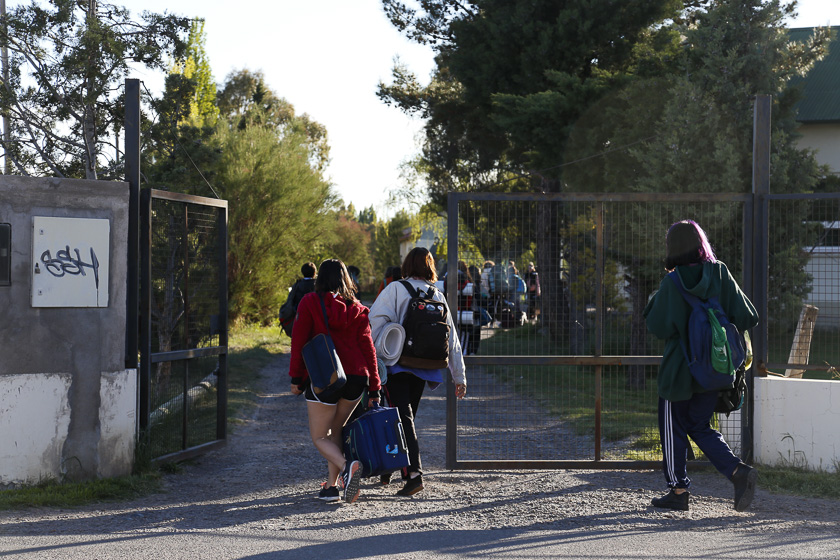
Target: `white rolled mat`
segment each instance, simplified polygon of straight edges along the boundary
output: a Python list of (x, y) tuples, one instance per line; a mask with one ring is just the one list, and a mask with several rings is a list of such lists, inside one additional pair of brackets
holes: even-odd
[(396, 364), (402, 351), (405, 337), (405, 331), (401, 324), (397, 323), (388, 323), (383, 328), (375, 342), (375, 346), (378, 357), (382, 359), (386, 366)]

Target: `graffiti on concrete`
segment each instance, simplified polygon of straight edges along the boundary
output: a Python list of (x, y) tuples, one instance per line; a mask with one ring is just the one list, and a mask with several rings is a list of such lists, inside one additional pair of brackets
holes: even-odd
[(34, 216), (32, 235), (32, 282), (31, 295), (33, 307), (107, 307), (109, 300), (109, 272), (111, 236), (109, 219), (98, 218), (76, 218), (41, 216)]

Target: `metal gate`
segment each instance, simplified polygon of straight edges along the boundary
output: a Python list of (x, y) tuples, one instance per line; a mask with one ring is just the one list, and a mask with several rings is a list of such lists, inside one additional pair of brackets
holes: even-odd
[(227, 201), (147, 189), (141, 192), (140, 214), (140, 375), (139, 408), (140, 448), (151, 460), (161, 462), (182, 460), (222, 445), (226, 437), (228, 324), (227, 318)]
[[(480, 329), (461, 324), (462, 335), (482, 338), (474, 355), (467, 355), (469, 398), (460, 402), (448, 394), (447, 461), (449, 468), (642, 468), (658, 466), (661, 459), (657, 421), (656, 373), (664, 343), (648, 335), (641, 312), (664, 275), (664, 236), (671, 223), (691, 217), (707, 231), (717, 254), (758, 308), (763, 322), (752, 332), (757, 357), (753, 375), (767, 375), (768, 369), (828, 370), (840, 360), (840, 194), (813, 195), (695, 194), (449, 194), (447, 268), (452, 271), (462, 260), (478, 277), (485, 261), (515, 266), (525, 281), (528, 262), (537, 263), (541, 294), (509, 288), (505, 295), (473, 296), (476, 312), (459, 315), (466, 320), (493, 319)], [(737, 414), (713, 418), (736, 453), (748, 458), (752, 451), (751, 401)], [(811, 360), (793, 352), (800, 334), (798, 322), (803, 304), (821, 307), (816, 331), (808, 335)], [(453, 310), (459, 303), (454, 282), (446, 295)]]
[[(664, 344), (648, 335), (641, 311), (663, 277), (664, 235), (666, 228), (691, 209), (691, 217), (706, 228), (713, 240), (726, 240), (724, 253), (718, 256), (731, 267), (736, 278), (741, 278), (740, 262), (748, 262), (742, 254), (745, 216), (750, 213), (750, 195), (563, 194), (451, 195), (448, 242), (449, 270), (460, 261), (480, 269), (490, 260), (506, 272), (513, 263), (526, 285), (523, 293), (511, 284), (506, 292), (485, 288), (490, 297), (473, 296), (493, 321), (483, 328), (477, 354), (466, 357), (470, 398), (450, 405), (448, 464), (453, 468), (581, 468), (654, 467), (660, 458), (657, 418), (656, 371)], [(540, 282), (540, 295), (528, 290), (526, 268), (531, 261), (536, 264)], [(448, 293), (450, 306), (457, 306), (457, 294)]]

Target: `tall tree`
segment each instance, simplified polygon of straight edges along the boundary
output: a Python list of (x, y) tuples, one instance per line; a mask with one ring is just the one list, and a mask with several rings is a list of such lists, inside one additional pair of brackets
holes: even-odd
[(163, 95), (158, 99), (149, 100), (154, 117), (143, 120), (147, 128), (143, 138), (144, 169), (147, 183), (155, 188), (205, 196), (217, 196), (213, 189), (212, 183), (220, 153), (212, 138), (219, 115), (216, 99), (216, 86), (212, 79), (212, 72), (205, 48), (206, 38), (203, 21), (194, 18), (183, 58), (174, 60), (166, 78)]
[[(674, 28), (682, 38), (680, 49), (674, 52), (672, 71), (653, 78), (635, 80), (616, 93), (602, 98), (581, 118), (570, 136), (567, 159), (580, 162), (567, 167), (563, 177), (572, 190), (604, 192), (750, 192), (752, 175), (753, 101), (756, 94), (774, 93), (773, 118), (771, 124), (773, 163), (771, 189), (776, 193), (807, 192), (813, 189), (821, 173), (812, 155), (796, 146), (794, 106), (800, 93), (787, 85), (792, 77), (803, 74), (825, 54), (829, 38), (828, 30), (817, 30), (807, 44), (790, 44), (783, 20), (796, 8), (792, 3), (754, 0), (717, 0), (696, 14), (691, 24)], [(650, 236), (650, 231), (663, 231), (671, 222), (688, 217), (696, 218), (711, 236), (717, 253), (738, 276), (741, 271), (741, 213), (738, 205), (698, 205), (690, 210), (677, 206), (661, 207), (655, 212), (647, 205), (626, 205), (608, 217), (614, 236), (608, 236), (609, 254), (628, 270), (628, 291), (635, 310), (641, 309), (661, 276), (662, 236)], [(808, 289), (804, 254), (794, 245), (802, 236), (804, 209), (796, 211), (774, 214), (771, 229), (771, 271), (784, 271), (784, 277), (773, 282), (778, 288), (770, 305), (771, 320), (798, 314)], [(631, 352), (647, 355), (645, 326), (639, 313), (633, 315)], [(604, 152), (603, 145), (624, 148)], [(602, 157), (585, 158), (603, 151)]]
[[(824, 50), (828, 34), (819, 32), (808, 45), (788, 45), (782, 22), (796, 4), (778, 0), (604, 1), (531, 2), (419, 0), (419, 11), (394, 0), (382, 0), (393, 23), (411, 37), (435, 46), (437, 69), (430, 86), (424, 87), (402, 67), (395, 68), (393, 85), (380, 85), (379, 95), (387, 102), (428, 118), (423, 155), (431, 187), (439, 204), (445, 191), (499, 188), (506, 190), (533, 189), (554, 192), (561, 190), (672, 192), (676, 190), (716, 192), (749, 190), (752, 131), (752, 97), (758, 93), (775, 93), (773, 128), (774, 171), (773, 188), (778, 192), (811, 190), (819, 173), (810, 155), (796, 148), (792, 107), (797, 97), (785, 86), (791, 75), (804, 72)], [(574, 246), (564, 234), (579, 218), (571, 208), (545, 204), (537, 210), (537, 255), (544, 281), (560, 287), (556, 256), (562, 251), (569, 257), (571, 278), (585, 276), (585, 270), (575, 270)], [(640, 230), (622, 240), (607, 233), (608, 255), (629, 270), (629, 293), (638, 312), (660, 270), (661, 239), (640, 240)], [(737, 222), (732, 207), (716, 213), (708, 226), (726, 255), (734, 252), (726, 245)], [(641, 207), (607, 218), (614, 234), (635, 219), (649, 232), (654, 218)], [(645, 353), (644, 324), (633, 325), (632, 352)], [(780, 241), (789, 237), (797, 217), (790, 214), (773, 234)], [(543, 306), (563, 312), (567, 306), (575, 322), (575, 301), (550, 301), (550, 292)], [(789, 259), (774, 266), (801, 268), (783, 242), (776, 257)], [(518, 173), (530, 173), (531, 181), (498, 182)], [(802, 292), (791, 286), (787, 296), (801, 299)], [(797, 306), (779, 301), (778, 309)], [(563, 330), (552, 328), (552, 333), (563, 336)]]
[(248, 71), (232, 73), (220, 89), (220, 121), (215, 139), (222, 153), (215, 179), (221, 197), (230, 201), (230, 247), (229, 268), (231, 321), (267, 323), (276, 319), (277, 311), (287, 295), (284, 288), (291, 285), (302, 263), (316, 259), (320, 248), (334, 239), (335, 223), (333, 211), (338, 202), (320, 167), (321, 156), (328, 153), (325, 128), (303, 116), (295, 115), (293, 106), (266, 87), (261, 76), (254, 80)]
[(314, 121), (306, 114), (296, 115), (293, 106), (286, 100), (278, 96), (266, 86), (264, 76), (261, 72), (253, 72), (244, 69), (229, 73), (222, 88), (218, 93), (218, 104), (220, 113), (235, 122), (240, 129), (255, 124), (273, 127), (281, 134), (301, 133), (306, 139), (309, 146), (310, 164), (320, 172), (324, 172), (329, 162), (329, 148), (326, 128)]
[(18, 7), (9, 12), (0, 28), (0, 40), (10, 51), (10, 79), (4, 85), (0, 102), (10, 118), (12, 139), (3, 148), (18, 174), (78, 177), (96, 180), (101, 163), (115, 176), (117, 145), (110, 135), (123, 121), (118, 99), (123, 79), (129, 74), (132, 63), (163, 70), (167, 56), (182, 57), (186, 44), (181, 36), (189, 29), (189, 18), (145, 12), (135, 20), (125, 8), (99, 1), (48, 0)]
[[(393, 86), (380, 86), (379, 95), (384, 101), (428, 117), (423, 155), (426, 160), (433, 200), (442, 206), (445, 193), (451, 190), (516, 190), (559, 191), (567, 139), (578, 118), (599, 98), (622, 86), (638, 67), (639, 52), (656, 53), (669, 44), (667, 32), (653, 27), (667, 18), (678, 17), (683, 4), (676, 0), (639, 0), (591, 2), (587, 0), (515, 2), (484, 0), (469, 3), (446, 0), (421, 0), (421, 11), (414, 10), (395, 0), (382, 0), (392, 23), (415, 39), (435, 45), (437, 69), (431, 84), (424, 89), (403, 68), (395, 68)], [(557, 205), (542, 205), (537, 212), (537, 258), (544, 284), (558, 287), (543, 294), (543, 320), (558, 341), (571, 335), (574, 350), (582, 351), (583, 340), (576, 340), (578, 329), (567, 330), (570, 324), (584, 322), (573, 301), (569, 301), (561, 270), (561, 233), (566, 225)], [(533, 171), (535, 179), (510, 180), (517, 175)]]

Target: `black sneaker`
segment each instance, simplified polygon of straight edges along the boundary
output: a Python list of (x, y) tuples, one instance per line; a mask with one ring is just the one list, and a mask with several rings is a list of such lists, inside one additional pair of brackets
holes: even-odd
[(391, 473), (385, 473), (387, 474), (383, 474), (379, 477), (381, 485), (387, 485), (390, 483), (391, 479)]
[(325, 486), (320, 490), (318, 498), (323, 501), (328, 502), (335, 502), (340, 500), (340, 496), (338, 488), (335, 486)]
[(401, 490), (397, 491), (397, 496), (411, 496), (423, 490), (422, 474), (417, 476), (409, 479)]
[(669, 493), (659, 498), (654, 498), (651, 502), (654, 507), (687, 511), (689, 510), (689, 498), (690, 494), (688, 491), (678, 494), (672, 489)]
[(344, 491), (343, 500), (348, 503), (353, 503), (358, 498), (360, 491), (360, 483), (362, 475), (362, 466), (359, 461), (355, 460), (346, 462), (345, 467), (341, 475), (342, 484)]
[(734, 507), (736, 511), (741, 512), (745, 511), (750, 505), (753, 499), (755, 490), (758, 473), (756, 469), (741, 462), (738, 466), (732, 478), (735, 490), (734, 503)]

